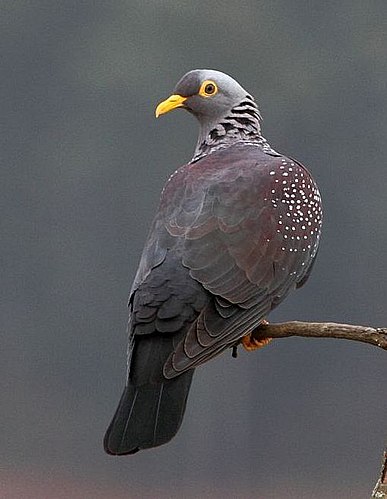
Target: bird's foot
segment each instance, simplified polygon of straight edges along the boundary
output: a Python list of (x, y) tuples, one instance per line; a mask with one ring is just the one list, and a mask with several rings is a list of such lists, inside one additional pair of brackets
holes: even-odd
[[(268, 337), (259, 339), (254, 338), (254, 333), (251, 333), (247, 335), (243, 337), (242, 336), (241, 342), (246, 351), (253, 351), (261, 348), (269, 344), (272, 340), (273, 339)], [(264, 320), (261, 324), (268, 324), (268, 321)]]
[(242, 344), (246, 351), (253, 351), (261, 348), (265, 346), (271, 342), (273, 338), (264, 338), (260, 340), (255, 339), (251, 334), (244, 336), (241, 341)]

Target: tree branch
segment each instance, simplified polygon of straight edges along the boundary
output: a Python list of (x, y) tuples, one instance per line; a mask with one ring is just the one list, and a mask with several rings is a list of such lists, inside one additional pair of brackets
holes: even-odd
[(371, 499), (374, 498), (380, 499), (385, 498), (387, 498), (387, 449), (384, 454), (384, 459), (379, 480), (377, 482), (372, 494)]
[[(334, 323), (315, 323), (292, 321), (292, 322), (272, 324), (264, 322), (255, 329), (251, 335), (253, 339), (259, 342), (267, 338), (281, 338), (295, 336), (321, 338), (331, 338), (352, 340), (370, 344), (378, 347), (387, 350), (387, 328), (375, 328), (367, 326), (353, 325)], [(387, 499), (387, 449), (384, 454), (384, 459), (380, 476), (372, 493), (371, 499)], [(236, 345), (232, 354), (236, 357)]]
[(367, 326), (353, 325), (334, 323), (317, 323), (293, 321), (292, 322), (271, 324), (262, 324), (252, 332), (252, 336), (255, 340), (260, 341), (265, 338), (281, 338), (294, 336), (324, 338), (331, 338), (352, 340), (370, 344), (381, 348), (387, 351), (387, 328), (375, 328)]

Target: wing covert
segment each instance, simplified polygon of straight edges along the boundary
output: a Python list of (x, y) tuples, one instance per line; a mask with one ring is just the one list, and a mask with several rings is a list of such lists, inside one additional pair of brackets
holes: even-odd
[(289, 290), (304, 279), (317, 251), (321, 222), (321, 205), (318, 190), (306, 169), (298, 163), (287, 158), (270, 156), (257, 147), (236, 146), (214, 153), (197, 162), (186, 165), (172, 175), (163, 192), (158, 213), (146, 245), (136, 282), (136, 287), (171, 252), (195, 281), (201, 284), (211, 297), (165, 367), (165, 376), (172, 377), (204, 361), (252, 330), (285, 297)]

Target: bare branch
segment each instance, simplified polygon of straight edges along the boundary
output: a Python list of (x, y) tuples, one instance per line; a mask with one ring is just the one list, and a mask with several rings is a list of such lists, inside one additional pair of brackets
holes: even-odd
[(358, 341), (370, 344), (381, 348), (387, 351), (387, 328), (375, 328), (367, 326), (353, 325), (334, 323), (317, 323), (293, 321), (292, 322), (271, 324), (261, 324), (258, 328), (253, 331), (252, 335), (254, 339), (259, 341), (265, 338), (281, 338), (294, 336), (307, 337), (344, 339)]
[(372, 494), (371, 499), (374, 498), (380, 499), (387, 498), (387, 449), (384, 454), (384, 459), (379, 480), (377, 482)]
[[(259, 343), (268, 338), (282, 338), (294, 336), (305, 337), (345, 339), (357, 341), (369, 344), (387, 350), (387, 328), (375, 328), (367, 326), (353, 325), (334, 323), (316, 323), (293, 321), (292, 322), (272, 324), (265, 321), (251, 333), (252, 339)], [(379, 480), (378, 480), (372, 493), (371, 499), (387, 499), (387, 450), (386, 450)], [(234, 345), (233, 355), (236, 356), (236, 351), (237, 345)]]

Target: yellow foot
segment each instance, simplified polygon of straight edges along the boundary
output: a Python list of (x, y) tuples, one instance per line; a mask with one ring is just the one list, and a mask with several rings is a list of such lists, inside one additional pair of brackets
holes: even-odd
[[(246, 351), (253, 351), (263, 347), (270, 343), (272, 340), (272, 338), (263, 338), (259, 340), (254, 338), (252, 334), (251, 333), (247, 335), (243, 337), (242, 336), (241, 342)], [(262, 321), (262, 324), (268, 324), (268, 322), (266, 321)]]

